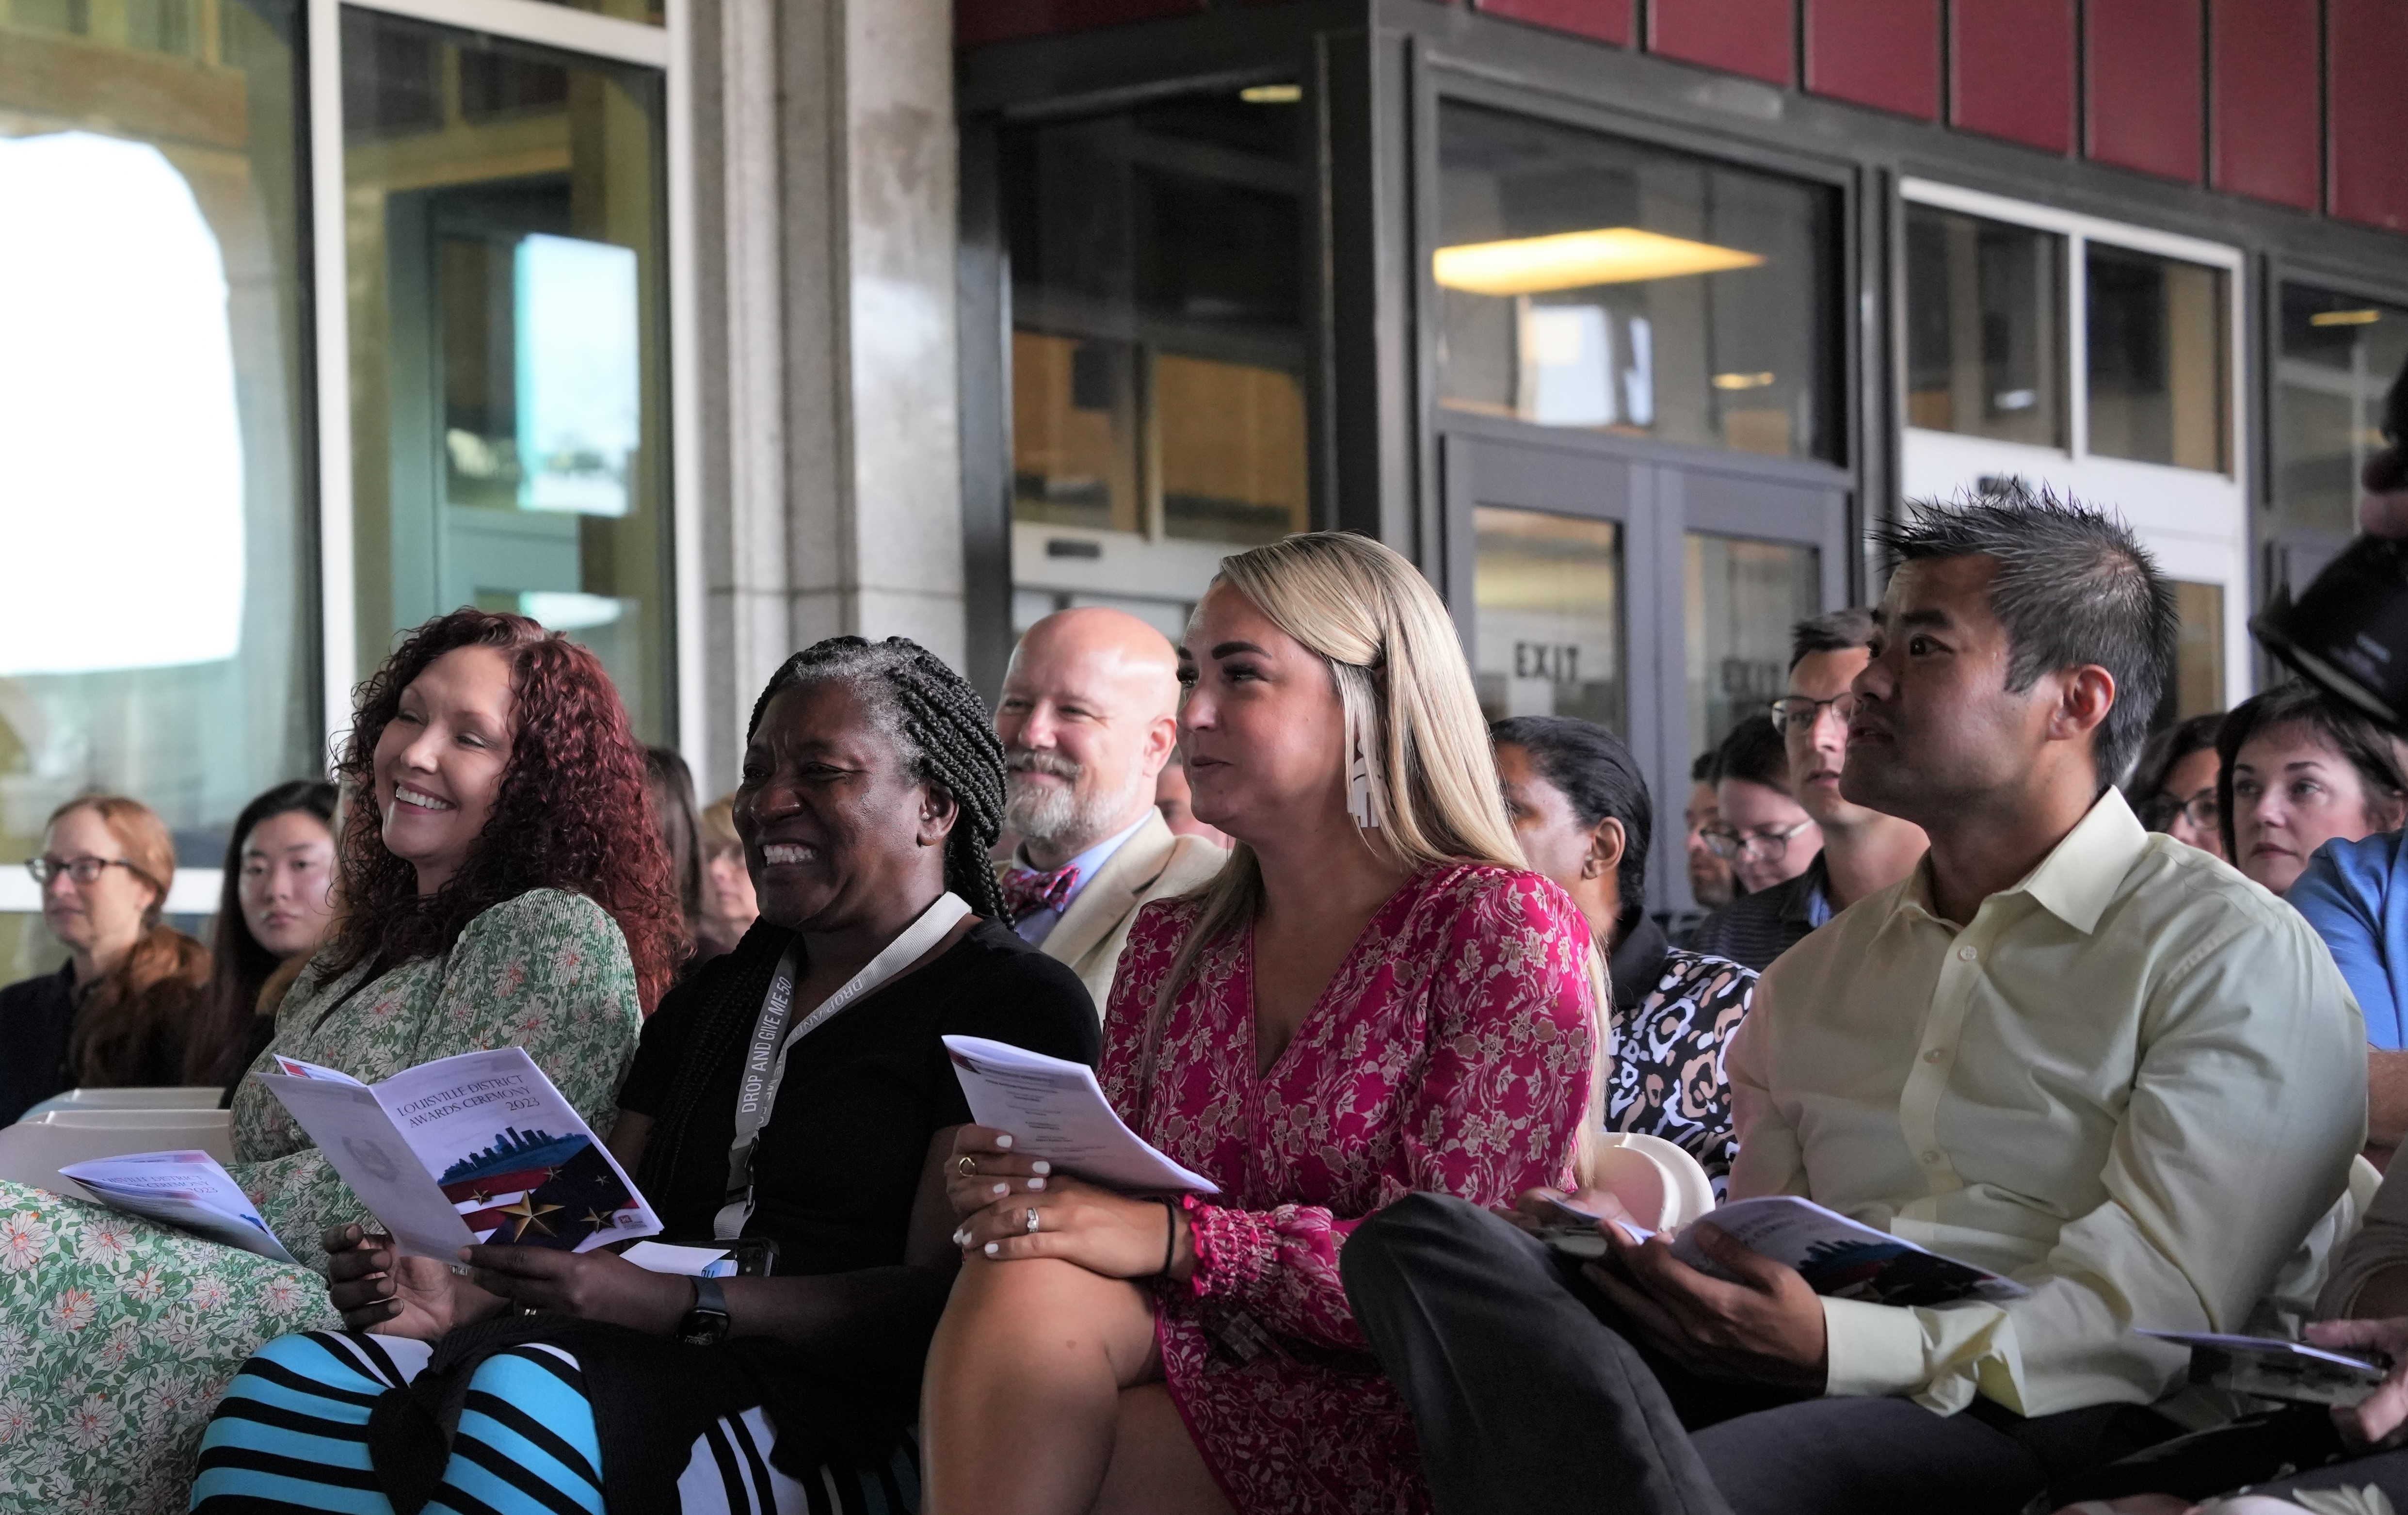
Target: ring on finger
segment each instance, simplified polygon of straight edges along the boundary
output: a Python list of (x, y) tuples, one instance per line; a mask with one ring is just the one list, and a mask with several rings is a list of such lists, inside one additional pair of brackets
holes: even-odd
[(1037, 1234), (1040, 1229), (1040, 1212), (1036, 1207), (1028, 1207), (1025, 1210), (1026, 1234)]
[(974, 1157), (965, 1153), (957, 1159), (956, 1166), (959, 1173), (966, 1177), (975, 1176), (977, 1172)]

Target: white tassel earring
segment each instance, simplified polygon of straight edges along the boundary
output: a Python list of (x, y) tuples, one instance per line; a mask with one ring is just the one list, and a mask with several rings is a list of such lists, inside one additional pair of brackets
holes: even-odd
[(1360, 830), (1378, 827), (1378, 817), (1384, 805), (1384, 782), (1377, 753), (1380, 741), (1379, 720), (1370, 696), (1360, 689), (1356, 679), (1342, 679), (1343, 704), (1349, 756), (1347, 791), (1349, 814)]

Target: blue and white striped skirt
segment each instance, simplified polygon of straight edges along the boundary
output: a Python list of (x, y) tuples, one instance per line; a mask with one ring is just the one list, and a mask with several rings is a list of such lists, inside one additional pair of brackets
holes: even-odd
[[(394, 1515), (368, 1457), (367, 1428), (373, 1405), (387, 1389), (408, 1383), (432, 1357), (429, 1343), (361, 1333), (308, 1333), (273, 1341), (241, 1368), (206, 1430), (190, 1508), (208, 1515), (320, 1511), (347, 1515)], [(578, 1360), (561, 1349), (532, 1342), (503, 1351), (479, 1364), (472, 1376), (442, 1481), (426, 1515), (604, 1515), (601, 1450)], [(678, 1484), (682, 1515), (912, 1515), (921, 1497), (916, 1445), (908, 1436), (884, 1465), (821, 1469), (800, 1481), (770, 1465), (775, 1434), (764, 1410), (755, 1408), (716, 1421), (695, 1442)]]

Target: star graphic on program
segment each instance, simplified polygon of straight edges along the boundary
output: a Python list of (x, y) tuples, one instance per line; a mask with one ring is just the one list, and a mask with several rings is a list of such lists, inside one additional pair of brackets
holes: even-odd
[(552, 1227), (540, 1218), (558, 1211), (562, 1207), (549, 1204), (538, 1204), (531, 1193), (522, 1196), (515, 1204), (501, 1208), (500, 1214), (506, 1218), (501, 1223), (511, 1230), (511, 1240), (522, 1240), (530, 1235), (553, 1235)]

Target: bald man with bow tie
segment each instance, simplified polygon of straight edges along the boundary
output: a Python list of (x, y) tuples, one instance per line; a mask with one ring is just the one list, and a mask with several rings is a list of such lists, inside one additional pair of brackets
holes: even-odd
[(1046, 616), (1030, 628), (1014, 652), (996, 711), (996, 729), (1006, 755), (1006, 826), (1021, 838), (1013, 856), (996, 867), (1015, 933), (1081, 975), (1100, 1013), (1136, 913), (1144, 903), (1186, 893), (1212, 878), (1226, 858), (1226, 850), (1199, 836), (1174, 835), (1154, 804), (1157, 778), (1175, 753), (1178, 690), (1174, 650), (1159, 631), (1126, 611), (1083, 607)]

